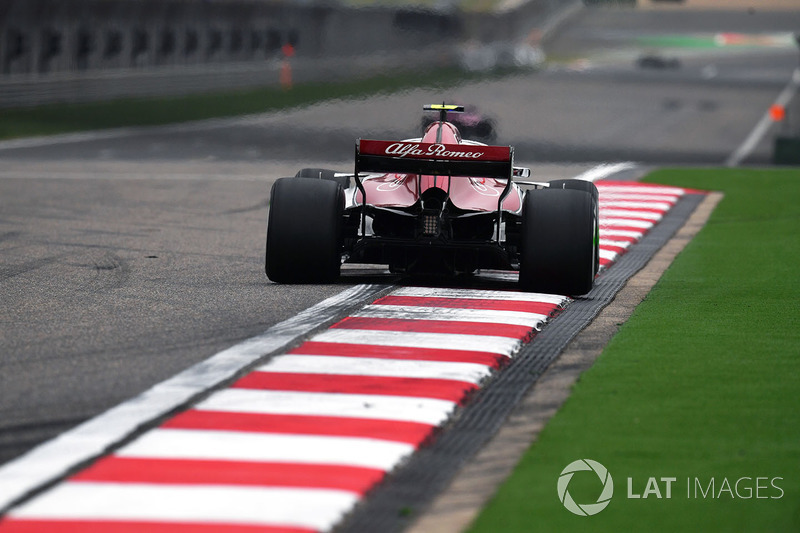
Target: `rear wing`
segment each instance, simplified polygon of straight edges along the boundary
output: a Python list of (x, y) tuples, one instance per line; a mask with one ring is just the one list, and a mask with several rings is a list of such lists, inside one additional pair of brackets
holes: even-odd
[[(502, 203), (511, 190), (512, 179), (514, 175), (524, 176), (527, 169), (515, 169), (513, 165), (514, 151), (511, 146), (490, 146), (484, 145), (427, 143), (412, 141), (388, 141), (359, 139), (356, 144), (355, 165), (355, 182), (362, 195), (364, 207), (367, 203), (366, 193), (360, 178), (360, 173), (404, 173), (408, 174), (497, 178), (508, 180), (498, 199), (496, 227), (496, 240), (500, 241), (502, 213)], [(366, 214), (362, 208), (362, 236), (365, 236)]]
[(359, 139), (356, 145), (355, 170), (356, 178), (361, 173), (377, 172), (384, 173), (403, 173), (429, 175), (481, 177), (488, 177), (511, 180), (514, 173), (513, 161), (514, 153), (513, 147), (457, 144), (444, 144), (400, 141), (365, 140)]

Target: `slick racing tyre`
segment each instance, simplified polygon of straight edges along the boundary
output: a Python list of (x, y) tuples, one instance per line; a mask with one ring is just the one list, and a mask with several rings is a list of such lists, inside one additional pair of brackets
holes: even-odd
[(327, 169), (311, 168), (304, 168), (297, 172), (296, 177), (321, 179), (338, 182), (344, 190), (350, 187), (350, 176), (336, 176), (336, 171)]
[(573, 179), (563, 179), (559, 180), (554, 180), (550, 182), (550, 188), (579, 190), (589, 192), (592, 196), (595, 208), (595, 217), (596, 221), (595, 228), (595, 262), (594, 271), (596, 275), (599, 270), (599, 210), (599, 192), (594, 183), (585, 180)]
[(596, 205), (590, 192), (572, 189), (545, 188), (529, 190), (523, 203), (520, 266), (520, 287), (528, 291), (577, 296), (589, 292), (592, 288), (595, 274), (596, 254), (595, 236), (596, 232)]
[(549, 182), (549, 188), (554, 189), (567, 189), (580, 190), (591, 194), (595, 202), (598, 202), (599, 194), (597, 187), (592, 182), (578, 179), (561, 179), (557, 180), (553, 180)]
[(267, 231), (265, 268), (268, 278), (278, 283), (328, 283), (336, 280), (340, 272), (344, 195), (341, 187), (337, 182), (310, 178), (280, 178), (272, 186)]

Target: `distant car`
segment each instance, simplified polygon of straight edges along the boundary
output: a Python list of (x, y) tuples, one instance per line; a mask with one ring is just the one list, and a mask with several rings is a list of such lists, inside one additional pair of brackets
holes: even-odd
[(639, 68), (652, 69), (679, 69), (681, 65), (680, 59), (673, 57), (665, 57), (659, 54), (656, 54), (646, 54), (641, 56), (637, 59), (636, 64)]
[(357, 140), (353, 171), (341, 172), (325, 169), (301, 169), (294, 178), (279, 178), (272, 187), (267, 231), (265, 268), (268, 278), (278, 283), (329, 283), (338, 279), (342, 263), (386, 264), (394, 272), (425, 275), (447, 275), (470, 274), (480, 269), (518, 270), (522, 290), (579, 296), (590, 291), (599, 267), (599, 229), (597, 188), (590, 182), (578, 180), (560, 180), (543, 183), (520, 180), (529, 176), (529, 169), (514, 167), (514, 149), (510, 146), (494, 146), (462, 138), (458, 128), (446, 119), (450, 113), (464, 112), (461, 106), (437, 104), (425, 106), (425, 110), (438, 112), (439, 118), (428, 126), (421, 137), (398, 140)]
[[(496, 122), (493, 118), (482, 113), (475, 105), (471, 106), (464, 106), (464, 112), (448, 112), (446, 115), (446, 120), (458, 128), (459, 131), (464, 137), (489, 143), (495, 142), (497, 137)], [(425, 113), (421, 119), (422, 131), (426, 131), (437, 119), (429, 113)]]

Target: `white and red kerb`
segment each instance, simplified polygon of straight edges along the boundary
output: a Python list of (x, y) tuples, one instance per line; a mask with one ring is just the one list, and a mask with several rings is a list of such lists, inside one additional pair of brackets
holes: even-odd
[[(401, 287), (355, 312), (292, 350), (274, 357), (227, 388), (220, 390), (12, 511), (0, 523), (0, 533), (23, 532), (200, 533), (303, 532), (331, 530), (378, 482), (434, 437), (437, 431), (494, 373), (499, 372), (540, 329), (569, 303), (567, 296), (505, 291)], [(605, 269), (656, 224), (687, 190), (635, 183), (599, 182), (601, 263)]]

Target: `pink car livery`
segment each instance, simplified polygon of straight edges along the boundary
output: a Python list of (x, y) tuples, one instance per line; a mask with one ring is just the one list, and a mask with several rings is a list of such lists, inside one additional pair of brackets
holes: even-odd
[(434, 104), (423, 109), (439, 113), (439, 119), (428, 125), (421, 137), (401, 140), (356, 140), (354, 169), (350, 172), (304, 168), (294, 178), (279, 178), (272, 187), (267, 235), (265, 268), (268, 278), (279, 283), (328, 283), (338, 279), (342, 263), (386, 264), (391, 271), (411, 275), (468, 275), (483, 269), (518, 271), (520, 288), (528, 291), (578, 295), (590, 292), (599, 266), (598, 192), (592, 183), (580, 180), (526, 181), (530, 169), (514, 167), (514, 149), (510, 146), (494, 146), (462, 138), (457, 126), (446, 120), (447, 114), (463, 111), (462, 105)]

